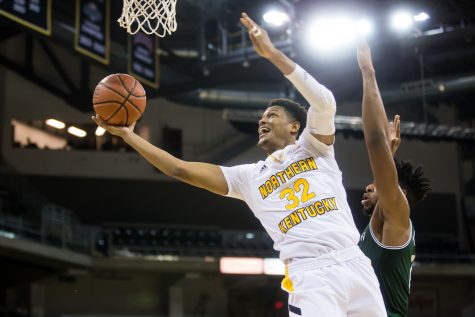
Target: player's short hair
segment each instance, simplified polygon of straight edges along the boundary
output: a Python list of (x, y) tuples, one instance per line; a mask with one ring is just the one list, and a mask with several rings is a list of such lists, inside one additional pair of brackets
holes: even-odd
[(423, 171), (421, 166), (414, 167), (412, 163), (402, 160), (394, 159), (398, 175), (398, 181), (401, 188), (406, 190), (406, 196), (408, 201), (411, 208), (421, 201), (424, 200), (432, 189), (430, 186), (431, 182), (428, 178), (424, 176)]
[(278, 106), (283, 107), (286, 112), (290, 117), (291, 119), (300, 123), (300, 126), (297, 137), (300, 136), (306, 125), (307, 117), (307, 112), (305, 108), (300, 104), (289, 99), (283, 98), (278, 98), (276, 99), (272, 99), (267, 106), (267, 108), (274, 106)]

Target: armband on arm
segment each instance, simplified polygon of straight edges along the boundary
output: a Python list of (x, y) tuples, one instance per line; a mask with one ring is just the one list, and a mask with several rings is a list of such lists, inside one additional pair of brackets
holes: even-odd
[(329, 135), (333, 135), (335, 132), (335, 123), (334, 125), (335, 112), (331, 111), (319, 112), (311, 106), (308, 111), (307, 118), (307, 127), (312, 134)]

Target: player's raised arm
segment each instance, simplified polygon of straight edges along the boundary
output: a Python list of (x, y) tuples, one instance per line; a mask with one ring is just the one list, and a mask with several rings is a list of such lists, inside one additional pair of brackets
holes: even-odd
[(372, 63), (371, 52), (369, 47), (365, 40), (361, 40), (358, 46), (357, 54), (359, 66), (361, 70), (363, 79), (363, 99), (362, 112), (363, 126), (365, 141), (369, 156), (370, 163), (376, 187), (378, 191), (379, 203), (382, 208), (384, 221), (390, 223), (395, 226), (400, 226), (401, 229), (407, 228), (409, 224), (409, 206), (406, 198), (398, 184), (398, 177), (396, 167), (393, 159), (393, 155), (400, 141), (394, 141), (394, 139), (399, 139), (399, 119), (397, 116), (393, 124), (395, 129), (390, 129), (387, 118), (377, 83), (374, 68)]
[(222, 171), (219, 166), (211, 164), (196, 162), (190, 162), (184, 161), (173, 156), (167, 152), (151, 144), (133, 132), (135, 123), (128, 127), (120, 127), (108, 125), (98, 117), (91, 117), (97, 124), (112, 134), (120, 137), (153, 165), (167, 175), (176, 179), (194, 186), (202, 188), (217, 194), (224, 195), (228, 194), (228, 186)]
[(274, 46), (265, 30), (256, 23), (244, 13), (242, 13), (241, 22), (249, 32), (249, 36), (257, 53), (271, 62), (287, 77), (307, 101), (310, 105), (308, 112), (307, 125), (312, 135), (323, 143), (329, 145), (334, 143), (334, 135), (335, 131), (334, 118), (336, 111), (336, 103), (333, 94), (325, 87), (319, 83), (309, 74)]

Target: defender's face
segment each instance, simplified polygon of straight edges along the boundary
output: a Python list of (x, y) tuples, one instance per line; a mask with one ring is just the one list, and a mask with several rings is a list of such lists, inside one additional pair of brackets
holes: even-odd
[(365, 191), (363, 195), (361, 203), (363, 207), (363, 213), (366, 215), (371, 216), (378, 201), (378, 197), (375, 185), (374, 184), (370, 184), (366, 186)]
[(259, 138), (258, 142), (258, 146), (264, 149), (266, 152), (271, 153), (286, 146), (293, 137), (292, 133), (293, 129), (292, 124), (284, 108), (280, 106), (273, 106), (268, 108), (267, 108), (259, 122), (258, 134)]

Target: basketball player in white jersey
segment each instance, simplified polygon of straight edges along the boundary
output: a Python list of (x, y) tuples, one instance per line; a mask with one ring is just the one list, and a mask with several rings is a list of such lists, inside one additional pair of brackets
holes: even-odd
[(358, 247), (359, 234), (355, 226), (342, 183), (342, 175), (335, 160), (333, 147), (335, 130), (334, 119), (336, 104), (331, 92), (281, 52), (274, 47), (266, 32), (250, 19), (246, 14), (242, 14), (241, 22), (249, 31), (249, 36), (258, 54), (273, 63), (294, 85), (310, 104), (307, 116), (304, 108), (292, 101), (285, 99), (272, 100), (259, 121), (258, 144), (268, 155), (267, 159), (253, 164), (225, 167), (203, 163), (183, 161), (154, 146), (133, 133), (134, 125), (127, 127), (115, 127), (106, 125), (100, 118), (94, 117), (97, 123), (111, 133), (121, 137), (151, 163), (167, 175), (182, 181), (218, 194), (244, 200), (274, 241), (274, 248), (280, 252), (280, 259), (286, 263), (286, 276), (281, 285), (289, 294), (289, 316), (321, 317), (383, 317), (386, 313), (378, 282), (369, 260)]

